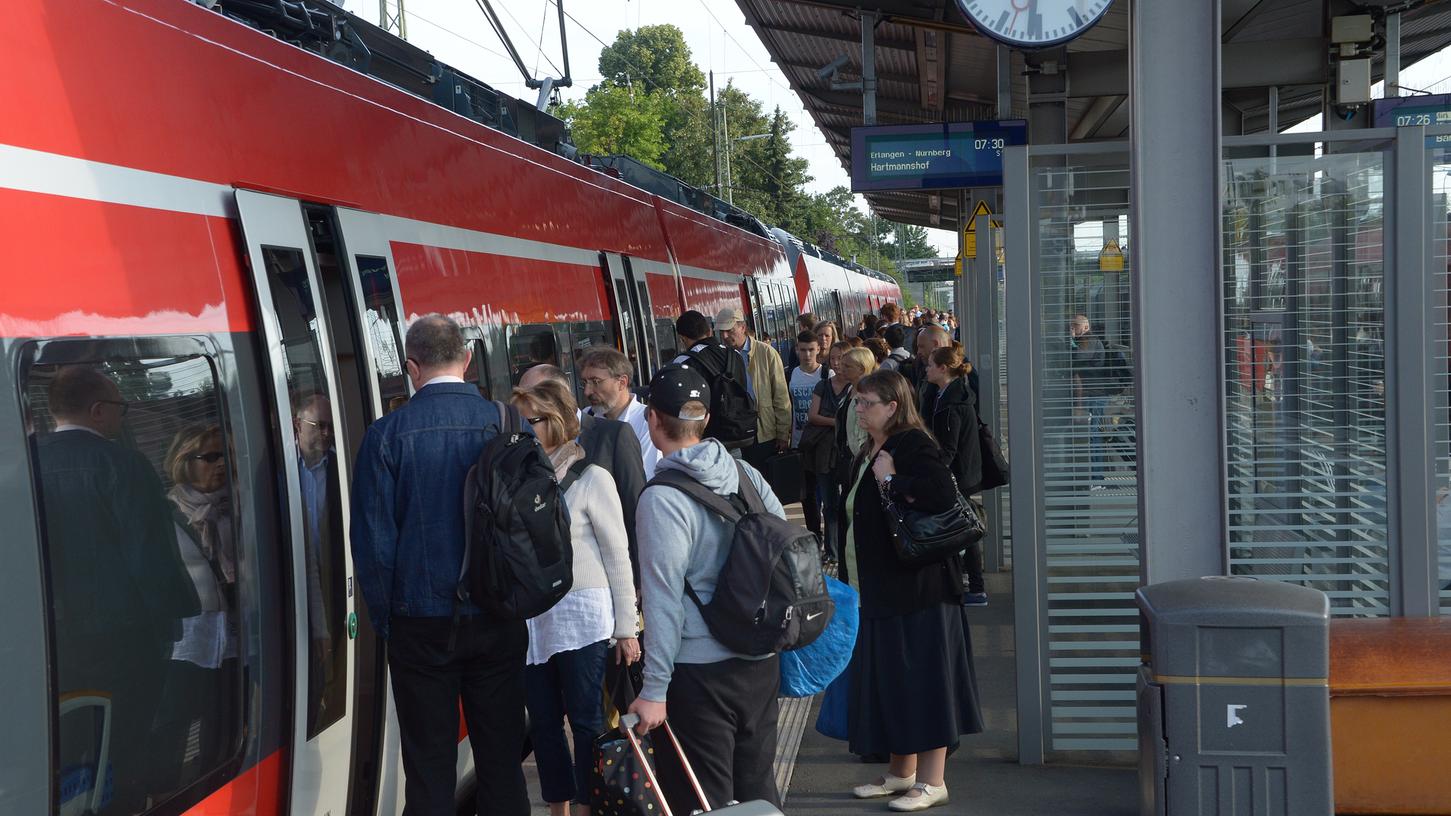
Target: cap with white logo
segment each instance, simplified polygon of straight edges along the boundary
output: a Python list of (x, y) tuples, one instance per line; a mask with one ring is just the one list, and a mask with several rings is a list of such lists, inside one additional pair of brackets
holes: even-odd
[(682, 411), (687, 403), (696, 402), (708, 407), (711, 399), (710, 389), (704, 377), (689, 363), (667, 365), (659, 370), (652, 379), (649, 390), (649, 406), (656, 411), (685, 420), (703, 420), (708, 417), (703, 409), (691, 412)]

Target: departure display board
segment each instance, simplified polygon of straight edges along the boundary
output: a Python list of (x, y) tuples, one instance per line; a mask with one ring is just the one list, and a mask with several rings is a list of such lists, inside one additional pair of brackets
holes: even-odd
[(1002, 184), (1003, 150), (1009, 146), (1027, 144), (1027, 124), (1025, 120), (989, 121), (858, 127), (852, 129), (851, 177), (853, 192), (946, 189), (998, 186)]
[(1442, 125), (1451, 124), (1451, 94), (1383, 98), (1373, 101), (1374, 127), (1405, 127)]

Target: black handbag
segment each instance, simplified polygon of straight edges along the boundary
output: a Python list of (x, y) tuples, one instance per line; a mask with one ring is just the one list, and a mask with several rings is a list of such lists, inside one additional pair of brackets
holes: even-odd
[(988, 426), (980, 421), (978, 428), (978, 435), (981, 454), (981, 481), (967, 492), (975, 493), (1009, 484), (1009, 465)]
[(891, 498), (890, 491), (882, 494), (882, 501), (895, 553), (900, 561), (909, 566), (922, 566), (945, 560), (983, 538), (986, 528), (968, 500), (958, 489), (954, 477), (953, 484), (954, 505), (937, 513), (921, 511), (904, 502), (899, 503)]
[(819, 474), (830, 473), (835, 442), (835, 433), (833, 427), (818, 425), (808, 425), (803, 429), (797, 448), (801, 455), (804, 471)]

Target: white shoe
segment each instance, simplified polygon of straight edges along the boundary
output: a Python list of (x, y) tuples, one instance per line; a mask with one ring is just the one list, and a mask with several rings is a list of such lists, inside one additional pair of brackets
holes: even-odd
[(915, 774), (909, 777), (897, 777), (885, 772), (882, 783), (871, 783), (857, 786), (851, 791), (855, 797), (861, 799), (876, 798), (904, 792), (912, 789), (916, 779)]
[(948, 791), (945, 785), (939, 786), (932, 786), (925, 783), (917, 783), (912, 786), (913, 792), (895, 799), (887, 804), (891, 811), (906, 812), (922, 810), (935, 806), (948, 803)]

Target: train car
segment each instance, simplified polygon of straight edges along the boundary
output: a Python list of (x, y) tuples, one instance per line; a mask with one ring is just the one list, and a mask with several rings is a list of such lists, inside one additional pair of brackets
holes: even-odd
[(785, 250), (787, 264), (791, 271), (797, 297), (795, 308), (799, 311), (810, 311), (822, 320), (834, 320), (848, 335), (853, 334), (863, 315), (869, 312), (876, 313), (888, 302), (900, 302), (900, 291), (896, 282), (883, 273), (863, 267), (807, 242), (778, 227), (771, 232)]
[[(741, 306), (760, 316), (800, 297), (781, 243), (649, 192), (196, 4), (175, 0), (19, 0), (0, 32), (8, 114), (0, 125), (0, 392), (0, 494), (9, 524), (0, 559), (5, 740), (0, 740), (0, 814), (388, 814), (401, 812), (402, 775), (381, 648), (356, 593), (347, 538), (350, 464), (367, 424), (408, 399), (401, 337), (412, 317), (440, 311), (460, 319), (476, 351), (470, 377), (485, 394), (503, 398), (524, 368), (550, 362), (572, 372), (576, 355), (597, 344), (625, 349), (642, 383), (676, 348), (673, 320), (681, 310)], [(460, 791), (470, 786), (471, 758), (460, 732)], [(96, 482), (96, 459), (127, 477)]]

